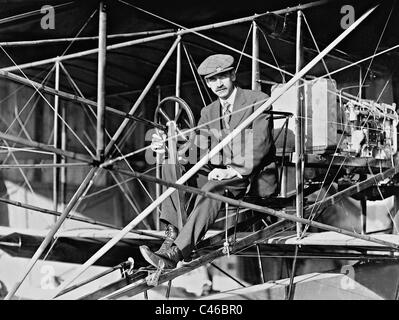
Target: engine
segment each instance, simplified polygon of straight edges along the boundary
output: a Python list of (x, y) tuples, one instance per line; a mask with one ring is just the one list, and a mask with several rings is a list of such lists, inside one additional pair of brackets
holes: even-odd
[(361, 100), (360, 102), (355, 100), (350, 100), (344, 105), (343, 112), (343, 138), (340, 147), (341, 154), (357, 157), (367, 157), (379, 159), (391, 159), (397, 151), (397, 135), (398, 115), (396, 112), (396, 104), (389, 105), (384, 103), (378, 103), (371, 100)]

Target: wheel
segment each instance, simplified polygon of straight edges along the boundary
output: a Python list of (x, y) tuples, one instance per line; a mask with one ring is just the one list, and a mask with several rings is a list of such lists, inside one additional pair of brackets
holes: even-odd
[(191, 131), (187, 133), (183, 133), (189, 129), (194, 128), (195, 124), (194, 116), (190, 108), (186, 102), (182, 99), (174, 96), (170, 96), (163, 99), (158, 105), (155, 111), (154, 122), (166, 125), (167, 122), (172, 121), (176, 123), (178, 137), (177, 144), (178, 142), (177, 151), (179, 156), (183, 156), (193, 143), (195, 132)]

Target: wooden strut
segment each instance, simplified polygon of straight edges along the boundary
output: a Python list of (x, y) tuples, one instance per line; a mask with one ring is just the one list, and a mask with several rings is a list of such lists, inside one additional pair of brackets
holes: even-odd
[(86, 163), (60, 163), (36, 164), (2, 164), (0, 165), (0, 169), (11, 169), (28, 168), (41, 169), (50, 168), (71, 167), (75, 167), (88, 166), (89, 164), (85, 162)]
[[(304, 106), (305, 98), (303, 84), (303, 80), (300, 79), (296, 85), (297, 101), (295, 123), (295, 151), (296, 157), (295, 161), (296, 193), (296, 213), (297, 217), (302, 218), (303, 216), (304, 199), (303, 195), (304, 191), (304, 177), (303, 175), (304, 171), (305, 129), (304, 119), (305, 111), (305, 104)], [(304, 57), (303, 48), (302, 21), (302, 12), (298, 9), (297, 16), (296, 50), (296, 72), (298, 73), (303, 66)], [(302, 225), (297, 222), (297, 236), (299, 239), (302, 229)]]
[(96, 117), (97, 121), (96, 130), (96, 160), (100, 161), (104, 161), (105, 135), (105, 83), (106, 61), (106, 43), (107, 21), (107, 4), (102, 0), (99, 4), (99, 23), (98, 56), (97, 81), (97, 112)]
[[(54, 95), (54, 116), (53, 120), (54, 126), (53, 142), (54, 148), (59, 148), (59, 97)], [(58, 211), (59, 197), (59, 189), (60, 185), (59, 182), (60, 178), (59, 171), (60, 170), (58, 166), (53, 167), (53, 204), (54, 210)], [(55, 89), (59, 91), (60, 77), (60, 64), (57, 60), (55, 63)], [(59, 155), (55, 154), (53, 156), (53, 164), (56, 165), (60, 162)]]
[[(10, 47), (30, 45), (38, 45), (51, 43), (68, 42), (72, 42), (92, 40), (98, 40), (99, 38), (97, 35), (92, 37), (86, 37), (64, 38), (48, 39), (36, 40), (16, 41), (0, 42), (0, 46), (5, 47)], [(125, 37), (142, 36), (157, 34), (174, 31), (174, 29), (162, 29), (158, 30), (144, 31), (140, 32), (126, 33), (107, 35), (107, 39), (121, 38)]]
[[(341, 34), (317, 56), (305, 66), (278, 91), (275, 96), (270, 98), (264, 103), (239, 125), (217, 145), (195, 165), (182, 176), (175, 184), (183, 184), (190, 178), (204, 165), (213, 157), (235, 137), (278, 99), (280, 98), (282, 94), (288, 90), (301, 78), (310, 70), (329, 52), (350, 33), (367, 17), (377, 8), (377, 5), (366, 12), (347, 29)], [(177, 189), (170, 187), (156, 200), (147, 207), (139, 216), (134, 219), (117, 235), (108, 242), (101, 248), (88, 260), (82, 265), (75, 270), (68, 280), (61, 284), (59, 290), (62, 290), (83, 273), (89, 267), (117, 243), (126, 233), (137, 225), (141, 220), (145, 218)], [(120, 133), (120, 129), (123, 129), (123, 122), (116, 134)], [(112, 139), (108, 146), (113, 146)], [(294, 217), (286, 215), (287, 218), (293, 219)], [(304, 224), (308, 221), (304, 219)], [(302, 222), (300, 219), (296, 222)], [(323, 225), (324, 228), (328, 227)]]

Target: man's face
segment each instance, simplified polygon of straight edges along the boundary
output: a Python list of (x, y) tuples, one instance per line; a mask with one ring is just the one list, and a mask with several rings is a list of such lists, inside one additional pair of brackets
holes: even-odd
[(219, 98), (226, 99), (230, 96), (234, 89), (234, 82), (236, 78), (235, 73), (234, 71), (228, 71), (223, 73), (217, 74), (213, 76), (206, 79), (207, 86), (216, 94)]

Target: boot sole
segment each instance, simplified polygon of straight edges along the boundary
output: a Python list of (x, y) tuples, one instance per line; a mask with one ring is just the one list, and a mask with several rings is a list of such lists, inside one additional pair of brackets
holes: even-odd
[(165, 268), (172, 269), (173, 269), (177, 266), (172, 264), (171, 264), (168, 260), (160, 257), (153, 253), (147, 246), (144, 245), (139, 247), (141, 253), (145, 260), (153, 266), (157, 268), (159, 267), (160, 263), (163, 263), (165, 267)]

